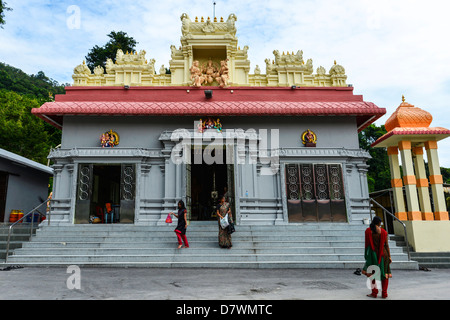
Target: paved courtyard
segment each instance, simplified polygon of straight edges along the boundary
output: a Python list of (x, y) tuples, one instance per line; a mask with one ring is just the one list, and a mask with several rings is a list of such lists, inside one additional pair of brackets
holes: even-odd
[[(348, 300), (369, 300), (366, 295), (369, 291), (366, 285), (366, 277), (354, 274), (355, 270), (327, 269), (314, 270), (306, 269), (167, 269), (143, 268), (83, 268), (73, 271), (64, 267), (56, 268), (33, 268), (27, 267), (8, 270), (0, 267), (0, 300), (38, 299), (43, 300), (110, 300), (189, 300), (331, 300), (335, 299)], [(450, 269), (433, 269), (428, 271), (393, 270), (393, 277), (389, 285), (389, 300), (450, 300)]]

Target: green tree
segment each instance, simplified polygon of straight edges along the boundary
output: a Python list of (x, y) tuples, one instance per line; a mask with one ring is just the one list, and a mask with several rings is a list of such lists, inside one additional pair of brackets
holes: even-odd
[[(15, 92), (38, 102), (39, 106), (46, 102), (52, 101), (55, 94), (61, 94), (65, 93), (65, 88), (68, 84), (61, 85), (56, 81), (46, 76), (44, 72), (40, 71), (34, 75), (28, 75), (21, 70), (3, 63), (0, 63), (0, 90), (2, 89)], [(49, 135), (47, 150), (51, 147), (55, 147), (61, 143), (61, 131), (58, 129), (45, 122), (43, 130)], [(0, 108), (1, 110), (4, 106), (0, 104)], [(7, 149), (12, 152), (15, 151)], [(4, 139), (1, 135), (0, 137)]]
[(369, 191), (371, 192), (379, 190), (387, 189), (391, 187), (390, 183), (391, 179), (389, 161), (386, 150), (383, 148), (372, 148), (370, 145), (387, 132), (383, 124), (380, 128), (374, 124), (372, 124), (359, 133), (359, 143), (361, 148), (369, 152), (370, 156), (372, 157), (367, 163), (369, 167), (367, 175), (368, 179)]
[(443, 182), (447, 184), (450, 184), (450, 169), (448, 168), (441, 167), (441, 173), (443, 177)]
[(136, 50), (135, 48), (137, 43), (133, 38), (128, 36), (126, 32), (121, 31), (117, 32), (113, 31), (107, 35), (110, 39), (105, 45), (101, 47), (96, 45), (91, 49), (86, 57), (86, 65), (92, 70), (97, 66), (101, 66), (105, 69), (105, 63), (108, 58), (112, 59), (115, 63), (116, 54), (118, 49), (121, 49), (124, 53), (128, 52), (132, 52)]
[(20, 94), (29, 95), (38, 99), (42, 103), (52, 100), (52, 97), (56, 94), (61, 94), (65, 93), (65, 87), (69, 84), (59, 84), (58, 82), (47, 77), (43, 71), (39, 71), (36, 75), (29, 75), (19, 69), (0, 62), (0, 89), (4, 89), (14, 91)]
[[(39, 107), (46, 102), (52, 101), (55, 94), (61, 94), (65, 93), (65, 87), (69, 84), (61, 85), (56, 81), (46, 76), (44, 72), (40, 71), (34, 75), (28, 75), (21, 70), (0, 62), (0, 91), (2, 91), (0, 105), (0, 135), (1, 147), (7, 150), (37, 161), (46, 164), (46, 157), (51, 147), (55, 147), (61, 143), (61, 131), (31, 114), (31, 108), (35, 108)], [(25, 100), (30, 103), (26, 109), (23, 104)], [(21, 132), (29, 132), (28, 136), (21, 136)], [(32, 141), (32, 147), (29, 147), (27, 140)], [(11, 110), (12, 106), (16, 106), (17, 110)], [(37, 141), (33, 141), (35, 137), (38, 137)], [(36, 127), (39, 131), (35, 131)]]
[(37, 99), (0, 88), (0, 147), (9, 151), (20, 155), (40, 163), (46, 164), (46, 160), (49, 150), (49, 135), (45, 128), (44, 122), (37, 117), (31, 114), (31, 108), (37, 108), (41, 105)]
[(3, 28), (3, 26), (5, 23), (5, 11), (11, 11), (12, 9), (6, 6), (8, 4), (2, 0), (0, 0), (0, 27)]

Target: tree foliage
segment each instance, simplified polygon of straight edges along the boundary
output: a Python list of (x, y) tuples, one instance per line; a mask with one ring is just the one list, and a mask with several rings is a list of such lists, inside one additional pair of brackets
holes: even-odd
[(46, 130), (43, 121), (31, 114), (31, 109), (41, 107), (37, 99), (0, 88), (0, 147), (4, 149), (40, 163), (47, 163), (46, 158), (49, 151), (49, 145), (50, 135)]
[(56, 94), (61, 94), (65, 93), (64, 87), (68, 85), (68, 84), (63, 85), (54, 80), (47, 77), (43, 71), (39, 71), (36, 75), (29, 75), (19, 69), (0, 62), (0, 89), (4, 89), (16, 92), (20, 94), (28, 95), (36, 98), (41, 102), (51, 101), (52, 97)]
[(390, 180), (391, 181), (389, 162), (386, 150), (383, 148), (372, 148), (370, 145), (387, 132), (383, 124), (380, 128), (374, 124), (372, 124), (359, 133), (359, 143), (361, 148), (369, 152), (370, 156), (372, 157), (367, 163), (369, 167), (367, 175), (369, 188), (370, 192), (391, 188)]
[(450, 184), (450, 170), (449, 168), (445, 168), (441, 167), (441, 175), (442, 173), (444, 183), (449, 184)]
[(117, 32), (113, 31), (107, 35), (110, 39), (105, 45), (101, 47), (96, 45), (90, 50), (86, 57), (86, 65), (92, 70), (97, 66), (101, 66), (105, 69), (105, 63), (108, 58), (112, 59), (115, 63), (116, 54), (118, 49), (121, 49), (124, 53), (128, 52), (132, 52), (136, 50), (135, 48), (137, 43), (133, 38), (128, 36), (126, 32), (121, 31)]
[(46, 164), (47, 162), (46, 158), (51, 147), (54, 147), (61, 143), (61, 131), (48, 124), (37, 117), (31, 114), (31, 109), (40, 107), (45, 102), (52, 101), (55, 94), (61, 94), (65, 92), (64, 86), (46, 76), (44, 72), (40, 71), (35, 75), (28, 75), (21, 70), (0, 62), (0, 147), (12, 152), (41, 163)]
[(5, 11), (11, 11), (12, 9), (6, 6), (8, 4), (2, 0), (0, 0), (0, 27), (3, 28), (3, 26), (5, 23)]

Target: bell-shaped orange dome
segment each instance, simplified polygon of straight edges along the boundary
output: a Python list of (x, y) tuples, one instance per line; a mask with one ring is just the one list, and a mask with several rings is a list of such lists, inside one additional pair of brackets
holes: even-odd
[(403, 101), (397, 109), (389, 118), (385, 123), (385, 127), (388, 132), (398, 127), (406, 128), (429, 127), (432, 121), (432, 115), (428, 112), (406, 102), (403, 96)]

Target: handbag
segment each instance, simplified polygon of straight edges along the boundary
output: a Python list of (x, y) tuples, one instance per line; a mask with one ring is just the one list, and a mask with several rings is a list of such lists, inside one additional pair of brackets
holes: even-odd
[(167, 223), (172, 223), (172, 219), (170, 214), (169, 213), (165, 221)]
[(228, 228), (228, 234), (231, 234), (235, 232), (235, 228), (233, 223), (231, 222), (230, 221)]
[(222, 228), (222, 229), (226, 229), (229, 225), (228, 218), (228, 214), (226, 214), (225, 217), (220, 219), (220, 224)]

